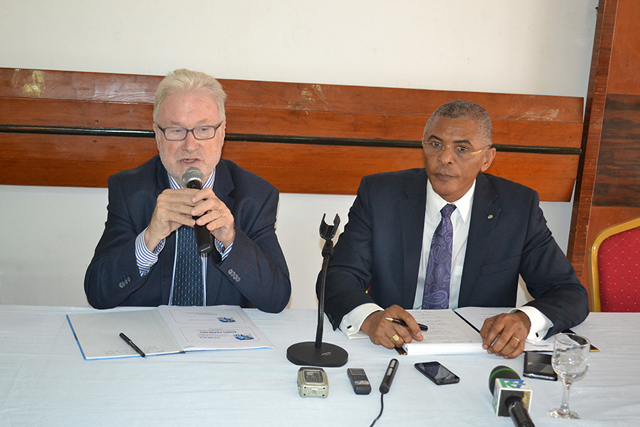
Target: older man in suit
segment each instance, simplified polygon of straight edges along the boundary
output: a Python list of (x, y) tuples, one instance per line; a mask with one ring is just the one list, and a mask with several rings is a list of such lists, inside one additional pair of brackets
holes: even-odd
[[(219, 82), (204, 73), (177, 69), (161, 82), (156, 93), (154, 109), (154, 128), (159, 155), (135, 169), (121, 172), (110, 177), (108, 215), (104, 232), (85, 276), (85, 290), (89, 303), (96, 308), (109, 308), (121, 305), (156, 306), (164, 304), (183, 305), (212, 305), (227, 304), (258, 308), (268, 312), (278, 312), (284, 309), (289, 300), (291, 290), (288, 269), (275, 233), (275, 222), (279, 194), (277, 189), (261, 178), (220, 157), (226, 128), (224, 105), (226, 96)], [(208, 255), (198, 253), (194, 231), (196, 224), (207, 229), (216, 248)], [(198, 168), (202, 173), (202, 189), (185, 188), (182, 177), (187, 168)]]
[[(483, 346), (488, 352), (509, 358), (517, 357), (523, 351), (526, 338), (540, 339), (582, 322), (588, 314), (587, 292), (578, 280), (571, 265), (556, 243), (546, 225), (536, 192), (523, 186), (485, 173), (497, 153), (492, 144), (492, 124), (488, 113), (478, 104), (460, 100), (447, 103), (437, 109), (426, 124), (423, 137), (423, 152), (425, 168), (373, 175), (363, 179), (343, 233), (340, 237), (326, 279), (325, 309), (334, 328), (340, 327), (347, 335), (365, 332), (374, 343), (390, 348), (423, 338), (418, 325), (405, 309), (454, 308), (468, 306), (515, 307), (519, 275), (523, 278), (534, 300), (509, 313), (487, 319), (482, 328)], [(403, 319), (408, 327), (389, 322), (385, 318)]]

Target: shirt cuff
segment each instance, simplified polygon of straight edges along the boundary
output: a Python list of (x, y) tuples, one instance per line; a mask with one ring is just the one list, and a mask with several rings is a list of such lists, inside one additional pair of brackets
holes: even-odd
[(153, 251), (149, 251), (144, 242), (145, 229), (136, 237), (135, 246), (135, 251), (136, 261), (139, 271), (141, 277), (148, 273), (158, 260), (158, 256), (164, 247), (165, 243), (165, 238), (160, 242)]
[(546, 335), (548, 331), (554, 324), (543, 314), (536, 308), (528, 306), (521, 307), (510, 310), (509, 313), (513, 313), (517, 311), (524, 312), (528, 317), (531, 323), (531, 325), (527, 339), (528, 341), (535, 342), (541, 341)]
[(339, 327), (350, 339), (355, 338), (364, 338), (368, 337), (364, 332), (360, 331), (360, 328), (365, 319), (371, 314), (377, 311), (384, 311), (381, 307), (373, 303), (365, 303), (355, 308), (344, 316), (339, 326)]
[(230, 244), (229, 247), (225, 248), (223, 244), (216, 238), (214, 236), (214, 244), (217, 250), (221, 256), (221, 261), (224, 261), (231, 251), (232, 247), (233, 247), (233, 243)]

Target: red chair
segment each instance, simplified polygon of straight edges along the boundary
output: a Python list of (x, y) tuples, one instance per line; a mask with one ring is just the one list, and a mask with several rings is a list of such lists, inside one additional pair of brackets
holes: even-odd
[(597, 312), (640, 312), (640, 228), (640, 217), (607, 228), (598, 234), (589, 252), (590, 276), (590, 296), (591, 310)]

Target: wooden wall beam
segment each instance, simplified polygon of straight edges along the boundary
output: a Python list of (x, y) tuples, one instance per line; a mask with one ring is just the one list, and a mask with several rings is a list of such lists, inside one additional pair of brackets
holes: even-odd
[[(424, 125), (436, 106), (453, 99), (467, 99), (480, 103), (490, 112), (494, 123), (494, 142), (500, 151), (490, 172), (536, 188), (543, 200), (570, 200), (576, 175), (582, 132), (582, 98), (462, 92), (231, 80), (220, 80), (227, 93), (227, 140), (222, 156), (266, 178), (283, 192), (354, 194), (362, 176), (373, 173), (423, 166), (419, 147)], [(0, 68), (0, 184), (106, 186), (108, 175), (139, 165), (157, 152), (153, 138), (96, 134), (58, 135), (31, 133), (25, 126), (78, 128), (82, 130), (111, 129), (125, 132), (141, 132), (148, 137), (152, 122), (152, 103), (156, 87), (162, 77), (13, 69)], [(87, 169), (80, 179), (72, 170)], [(30, 169), (30, 178), (17, 172)]]
[(582, 142), (582, 153), (579, 163), (567, 255), (582, 282), (588, 284), (587, 267), (588, 235), (600, 145), (605, 108), (608, 81), (617, 11), (618, 0), (600, 0), (594, 42)]

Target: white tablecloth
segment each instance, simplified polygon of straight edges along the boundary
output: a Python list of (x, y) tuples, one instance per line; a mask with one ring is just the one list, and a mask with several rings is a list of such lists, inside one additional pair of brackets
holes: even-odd
[[(396, 352), (374, 345), (368, 340), (348, 340), (340, 331), (332, 331), (327, 321), (323, 341), (339, 345), (350, 353), (347, 365), (339, 368), (327, 368), (330, 389), (328, 398), (302, 398), (297, 394), (296, 375), (299, 367), (286, 360), (286, 350), (293, 343), (315, 340), (316, 312), (311, 310), (288, 310), (276, 315), (247, 309), (250, 317), (273, 343), (274, 349), (190, 353), (155, 357), (86, 361), (82, 357), (65, 317), (69, 313), (91, 312), (85, 308), (0, 306), (0, 426), (240, 426), (369, 426), (380, 410), (379, 385), (390, 358), (399, 358), (400, 366), (390, 391), (384, 398), (384, 413), (375, 426), (474, 425), (513, 426), (511, 418), (495, 418), (487, 379), (493, 367), (504, 364), (522, 374), (523, 356), (509, 360), (486, 354), (438, 356), (398, 356)], [(529, 380), (533, 393), (531, 415), (536, 426), (558, 425), (603, 426), (640, 425), (640, 346), (639, 342), (640, 314), (592, 313), (583, 325), (573, 328), (576, 332), (589, 337), (602, 351), (591, 354), (591, 365), (586, 377), (571, 388), (570, 407), (581, 415), (581, 421), (554, 420), (545, 416), (548, 409), (559, 405), (562, 395), (560, 382)], [(413, 363), (437, 359), (461, 378), (459, 385), (436, 386), (414, 369)], [(354, 395), (346, 374), (348, 367), (364, 368), (372, 384), (371, 395)]]

